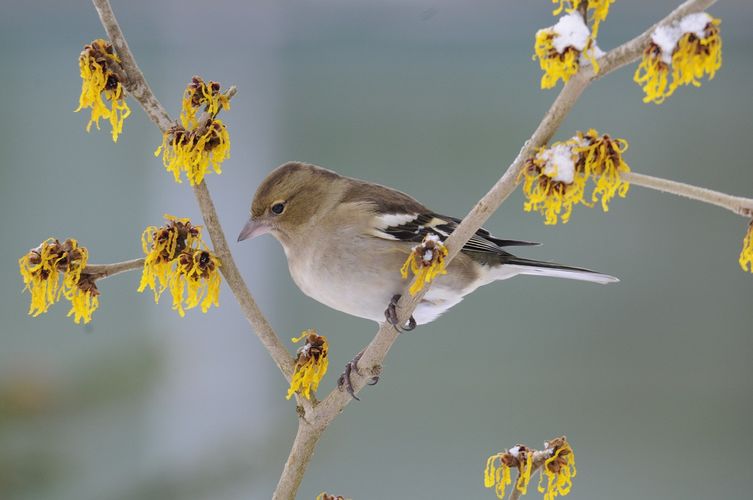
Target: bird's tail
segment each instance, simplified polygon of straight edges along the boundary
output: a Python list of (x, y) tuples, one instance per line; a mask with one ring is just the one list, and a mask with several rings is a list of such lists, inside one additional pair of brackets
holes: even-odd
[(569, 266), (551, 262), (533, 260), (512, 256), (510, 256), (499, 269), (501, 273), (507, 274), (496, 279), (504, 279), (518, 274), (554, 277), (585, 281), (603, 284), (618, 282), (618, 278), (583, 268)]

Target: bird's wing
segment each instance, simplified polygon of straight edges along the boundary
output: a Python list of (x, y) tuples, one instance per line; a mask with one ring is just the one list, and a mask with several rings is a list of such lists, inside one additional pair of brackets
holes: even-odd
[[(375, 216), (373, 229), (371, 234), (380, 238), (400, 241), (420, 243), (427, 234), (435, 234), (444, 242), (462, 220), (433, 213), (416, 213), (410, 214), (398, 213), (396, 214), (380, 214)], [(499, 254), (504, 252), (501, 248), (512, 246), (530, 246), (540, 244), (534, 242), (515, 240), (500, 239), (493, 236), (484, 228), (478, 230), (464, 246), (462, 251)]]
[[(349, 189), (345, 191), (341, 201), (346, 207), (349, 203), (367, 204), (373, 214), (370, 234), (383, 239), (420, 243), (427, 234), (436, 234), (443, 242), (451, 234), (461, 221), (461, 219), (441, 215), (433, 212), (405, 193), (384, 186), (351, 179)], [(538, 245), (539, 243), (525, 241), (501, 239), (495, 237), (483, 228), (478, 230), (464, 246), (462, 251), (473, 252), (483, 259), (483, 254), (508, 255), (502, 248), (512, 246), (525, 246)]]

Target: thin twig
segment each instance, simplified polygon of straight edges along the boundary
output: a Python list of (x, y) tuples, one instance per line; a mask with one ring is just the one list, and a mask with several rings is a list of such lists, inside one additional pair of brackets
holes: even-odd
[[(214, 251), (221, 261), (220, 269), (228, 285), (234, 294), (246, 318), (286, 379), (290, 381), (294, 368), (294, 360), (280, 340), (259, 308), (244, 281), (231, 254), (205, 181), (194, 186), (193, 190), (214, 247)], [(123, 83), (130, 95), (137, 100), (149, 118), (165, 134), (174, 123), (165, 109), (152, 92), (128, 45), (108, 0), (92, 0), (110, 40), (121, 61), (121, 65), (127, 76), (127, 81)], [(302, 404), (310, 406), (305, 400)]]
[(753, 199), (735, 196), (712, 190), (684, 183), (633, 172), (621, 174), (621, 178), (633, 185), (644, 187), (650, 189), (691, 199), (724, 208), (744, 217), (753, 217)]
[(94, 279), (101, 279), (113, 276), (125, 272), (143, 268), (145, 260), (144, 258), (140, 258), (111, 264), (89, 264), (83, 269), (82, 274), (90, 277)]

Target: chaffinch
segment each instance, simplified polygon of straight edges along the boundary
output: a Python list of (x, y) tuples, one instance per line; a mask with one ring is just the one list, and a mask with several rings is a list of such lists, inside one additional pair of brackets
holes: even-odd
[[(415, 245), (420, 244), (429, 233), (444, 241), (462, 220), (437, 214), (406, 194), (388, 187), (340, 175), (330, 170), (301, 162), (289, 162), (278, 167), (267, 176), (256, 191), (250, 210), (250, 218), (239, 235), (238, 242), (269, 232), (280, 242), (286, 255), (292, 279), (305, 294), (334, 309), (359, 317), (381, 322), (394, 316), (394, 305), (406, 286), (400, 270)], [(415, 310), (410, 325), (429, 323), (481, 286), (521, 274), (572, 279), (604, 284), (619, 281), (614, 277), (581, 268), (516, 257), (506, 251), (506, 247), (538, 245), (531, 242), (496, 238), (484, 229), (479, 229), (447, 267), (445, 274), (438, 277)]]

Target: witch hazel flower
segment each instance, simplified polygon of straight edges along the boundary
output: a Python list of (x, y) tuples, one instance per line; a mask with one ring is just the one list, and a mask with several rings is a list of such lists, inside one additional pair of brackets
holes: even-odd
[(565, 83), (580, 69), (581, 65), (591, 64), (598, 73), (597, 58), (601, 57), (603, 53), (596, 44), (589, 29), (580, 13), (572, 12), (559, 18), (558, 22), (553, 26), (539, 30), (536, 35), (534, 59), (538, 59), (541, 68), (544, 73), (541, 79), (541, 89), (548, 89), (554, 87), (560, 79)]
[(697, 87), (701, 86), (701, 79), (705, 76), (712, 80), (722, 63), (722, 43), (719, 27), (721, 21), (704, 12), (688, 15), (676, 22), (658, 27), (652, 34), (650, 43), (644, 52), (641, 62), (634, 75), (634, 81), (642, 87), (645, 95), (643, 101), (659, 104), (674, 93), (678, 87), (691, 84)]

